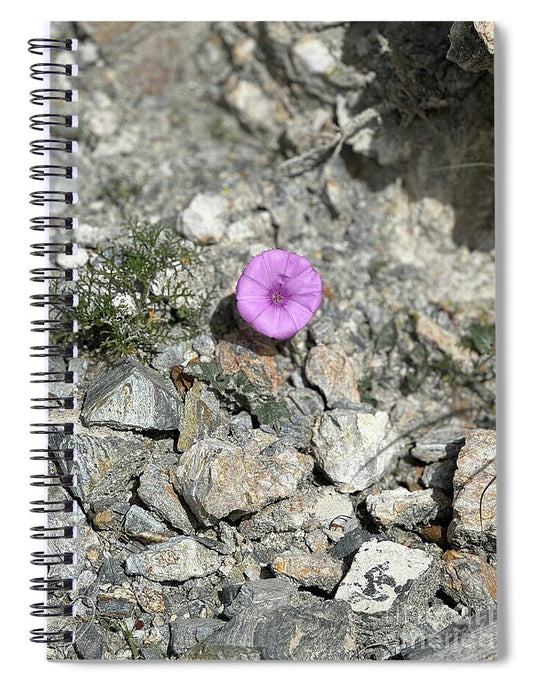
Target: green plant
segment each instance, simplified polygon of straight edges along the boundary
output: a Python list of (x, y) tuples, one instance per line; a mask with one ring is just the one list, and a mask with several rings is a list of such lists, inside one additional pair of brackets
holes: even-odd
[(79, 347), (89, 352), (111, 357), (134, 355), (145, 361), (153, 354), (155, 347), (168, 342), (175, 329), (179, 327), (181, 337), (190, 337), (197, 333), (202, 314), (210, 298), (210, 291), (204, 288), (193, 290), (194, 275), (203, 262), (198, 248), (161, 226), (131, 219), (124, 221), (124, 229), (129, 237), (124, 244), (107, 248), (99, 254), (95, 261), (82, 271), (74, 289), (78, 302), (76, 307), (63, 309), (63, 317), (76, 319), (78, 326), (77, 339)]
[(290, 416), (287, 406), (282, 402), (277, 400), (268, 392), (262, 392), (258, 391), (243, 372), (239, 371), (233, 374), (224, 373), (219, 363), (207, 363), (195, 361), (185, 368), (186, 373), (207, 383), (209, 387), (213, 390), (236, 412), (243, 410), (248, 411), (252, 416), (256, 417), (260, 425), (271, 425), (275, 428)]

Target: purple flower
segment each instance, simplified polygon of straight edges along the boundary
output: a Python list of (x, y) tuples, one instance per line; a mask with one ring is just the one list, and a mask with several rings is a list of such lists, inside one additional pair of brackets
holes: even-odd
[(322, 281), (320, 276), (308, 260), (299, 255), (279, 249), (272, 249), (259, 254), (249, 261), (237, 284), (236, 293), (238, 311), (242, 318), (257, 331), (267, 336), (278, 339), (289, 339), (309, 322), (322, 303)]

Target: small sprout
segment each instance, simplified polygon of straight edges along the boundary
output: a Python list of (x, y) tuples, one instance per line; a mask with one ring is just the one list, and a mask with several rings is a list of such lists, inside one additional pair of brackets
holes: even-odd
[(278, 249), (271, 249), (260, 254), (249, 261), (237, 284), (236, 293), (238, 313), (254, 329), (260, 333), (275, 339), (290, 339), (310, 321), (322, 303), (322, 281), (320, 275), (307, 259), (294, 253)]

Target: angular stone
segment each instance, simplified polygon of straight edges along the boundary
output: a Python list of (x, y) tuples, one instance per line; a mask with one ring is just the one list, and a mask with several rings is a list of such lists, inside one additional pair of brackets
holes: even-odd
[(187, 511), (175, 491), (170, 480), (168, 472), (153, 464), (147, 464), (141, 477), (137, 493), (141, 500), (160, 518), (186, 534), (194, 534), (195, 530), (189, 518)]
[(351, 567), (339, 586), (334, 598), (347, 601), (355, 613), (373, 616), (397, 612), (400, 608), (418, 603), (422, 607), (437, 590), (439, 572), (437, 560), (422, 550), (409, 548), (391, 541), (377, 541), (373, 540), (363, 544), (354, 557)]
[(107, 651), (106, 632), (101, 626), (95, 623), (88, 623), (86, 627), (82, 628), (76, 637), (74, 643), (74, 648), (78, 657), (83, 660), (98, 660), (103, 659)]
[(467, 371), (471, 369), (473, 362), (471, 350), (462, 347), (460, 338), (453, 333), (443, 328), (432, 319), (426, 315), (420, 315), (417, 320), (416, 325), (416, 331), (418, 337), (435, 345), (439, 349)]
[(190, 240), (206, 244), (217, 243), (223, 238), (228, 221), (230, 206), (228, 201), (224, 196), (213, 194), (197, 193), (181, 215), (181, 226), (184, 236)]
[(166, 612), (166, 605), (163, 592), (163, 587), (157, 583), (140, 576), (136, 576), (131, 583), (137, 602), (143, 611), (153, 614), (162, 613)]
[(245, 125), (251, 129), (259, 129), (265, 131), (276, 131), (278, 118), (276, 102), (268, 97), (254, 82), (241, 79), (231, 83), (225, 95), (225, 99), (229, 107), (234, 109), (240, 119)]
[(318, 466), (335, 485), (340, 492), (351, 493), (365, 489), (374, 483), (387, 469), (397, 453), (396, 446), (390, 443), (391, 433), (389, 418), (386, 412), (373, 413), (348, 409), (336, 409), (322, 413), (315, 425), (311, 443)]
[(222, 628), (207, 638), (202, 645), (205, 653), (222, 646), (235, 650), (256, 651), (262, 660), (346, 660), (354, 657), (356, 643), (352, 635), (353, 617), (350, 607), (346, 604), (338, 601), (321, 599), (310, 594), (294, 591), (292, 596), (288, 593), (283, 600), (264, 600), (253, 602), (239, 612)]
[(465, 432), (465, 444), (459, 454), (454, 480), (453, 515), (448, 531), (448, 539), (452, 547), (476, 553), (483, 552), (495, 553), (496, 549), (497, 534), (496, 457), (496, 431), (487, 429), (473, 429)]
[(133, 505), (125, 516), (124, 527), (124, 532), (130, 537), (144, 544), (155, 543), (160, 543), (169, 539), (176, 535), (173, 531), (169, 530), (167, 526), (159, 521), (148, 512), (137, 505)]
[(177, 618), (170, 623), (170, 648), (173, 654), (179, 657), (192, 647), (203, 640), (215, 631), (224, 626), (224, 621), (211, 618)]
[(197, 441), (207, 436), (214, 430), (229, 419), (222, 414), (219, 401), (215, 394), (208, 389), (207, 385), (199, 380), (195, 380), (193, 387), (186, 393), (183, 420), (177, 446), (179, 451), (184, 451)]
[(342, 346), (338, 344), (325, 345), (321, 344), (310, 349), (305, 366), (305, 374), (308, 381), (322, 392), (329, 408), (343, 407), (348, 403), (360, 404), (360, 397), (354, 371)]
[(494, 604), (497, 599), (497, 573), (495, 568), (491, 565), (480, 555), (470, 554), (449, 549), (443, 556), (443, 570), (441, 587), (448, 597), (465, 605), (475, 611)]
[(228, 516), (234, 518), (257, 511), (269, 503), (294, 494), (301, 482), (312, 470), (312, 459), (289, 446), (275, 444), (277, 438), (260, 430), (253, 430), (244, 444), (237, 444), (230, 441), (212, 438), (199, 441), (187, 450), (172, 470), (172, 482), (191, 510), (205, 525), (215, 524), (218, 520)]
[(436, 488), (441, 490), (447, 494), (453, 495), (453, 478), (456, 468), (456, 459), (445, 459), (445, 460), (433, 462), (425, 467), (420, 480), (423, 485), (427, 488)]
[(103, 615), (113, 618), (125, 619), (132, 615), (136, 602), (134, 595), (130, 587), (116, 586), (111, 591), (99, 592), (97, 599), (97, 609)]
[(465, 434), (463, 429), (456, 427), (445, 427), (432, 431), (417, 441), (411, 452), (412, 456), (425, 463), (429, 463), (447, 459), (452, 459), (456, 457), (464, 443)]
[(180, 536), (148, 548), (141, 552), (130, 555), (126, 561), (126, 572), (131, 575), (139, 574), (152, 581), (160, 582), (171, 581), (181, 582), (192, 578), (205, 576), (217, 570), (223, 560), (217, 552), (207, 549), (192, 538)]
[(283, 383), (283, 378), (272, 356), (277, 353), (275, 347), (254, 336), (246, 338), (239, 333), (231, 333), (224, 336), (224, 340), (219, 342), (216, 347), (216, 357), (224, 372), (230, 374), (242, 371), (251, 383), (259, 389), (275, 393)]
[(353, 512), (353, 508), (350, 498), (338, 492), (333, 488), (324, 487), (318, 488), (311, 487), (280, 501), (270, 504), (258, 512), (251, 518), (243, 520), (240, 525), (240, 532), (248, 537), (259, 538), (270, 532), (282, 532), (295, 531), (299, 529), (311, 530), (318, 527), (327, 528), (333, 520), (341, 515), (350, 516)]
[(307, 72), (311, 74), (326, 75), (334, 69), (336, 64), (334, 58), (324, 43), (312, 35), (308, 34), (299, 39), (292, 48), (293, 55), (300, 63)]
[(278, 574), (286, 575), (305, 587), (315, 587), (330, 593), (340, 582), (344, 574), (343, 563), (324, 552), (316, 553), (309, 553), (296, 549), (292, 549), (279, 554), (271, 564), (272, 569)]
[(402, 487), (371, 494), (366, 499), (366, 507), (373, 518), (384, 528), (394, 525), (410, 528), (420, 525), (428, 524), (436, 520), (443, 520), (451, 512), (451, 502), (441, 491), (433, 489), (410, 491)]
[(130, 358), (125, 358), (117, 361), (90, 384), (86, 394), (81, 413), (81, 420), (86, 425), (105, 425), (112, 428), (138, 430), (176, 430), (179, 426), (182, 405), (175, 390), (170, 381), (152, 369)]

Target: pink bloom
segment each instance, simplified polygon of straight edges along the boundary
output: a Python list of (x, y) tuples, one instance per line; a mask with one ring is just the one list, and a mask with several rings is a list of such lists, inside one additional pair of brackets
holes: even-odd
[(288, 339), (304, 327), (311, 319), (322, 303), (322, 281), (320, 276), (308, 260), (299, 255), (279, 249), (271, 249), (260, 254), (249, 261), (237, 284), (236, 293), (238, 311), (242, 318), (257, 331), (267, 336), (278, 339)]

